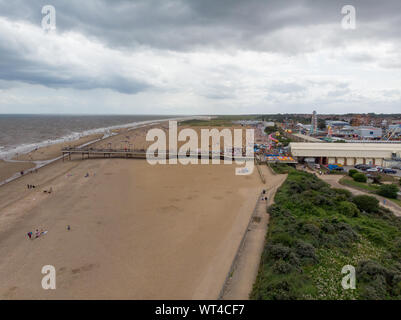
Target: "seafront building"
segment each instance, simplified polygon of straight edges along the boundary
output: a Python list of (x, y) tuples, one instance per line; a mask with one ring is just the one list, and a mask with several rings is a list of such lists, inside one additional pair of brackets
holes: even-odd
[(315, 158), (316, 162), (324, 165), (331, 164), (353, 165), (360, 164), (367, 164), (388, 167), (401, 165), (401, 143), (304, 143), (292, 142), (290, 145), (291, 154), (300, 161), (306, 158)]

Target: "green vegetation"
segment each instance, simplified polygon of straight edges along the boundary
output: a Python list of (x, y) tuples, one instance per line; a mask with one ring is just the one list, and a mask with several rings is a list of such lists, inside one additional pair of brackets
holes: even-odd
[[(376, 184), (371, 184), (359, 182), (352, 180), (348, 177), (343, 177), (345, 178), (340, 179), (339, 183), (348, 186), (365, 191), (372, 193), (375, 193), (387, 198), (396, 204), (401, 207), (401, 200), (397, 199), (397, 193), (399, 190), (398, 185), (394, 184), (389, 185), (385, 184), (380, 185)], [(381, 179), (373, 179), (373, 182), (379, 183)]]
[(214, 126), (212, 127), (219, 126), (231, 126), (233, 125), (232, 120), (216, 118), (215, 119), (205, 120), (191, 119), (193, 120), (186, 120), (179, 123), (180, 126)]
[(376, 192), (381, 196), (393, 199), (397, 199), (397, 194), (399, 191), (399, 187), (395, 184), (384, 184), (380, 186), (378, 191)]
[(276, 132), (279, 131), (279, 128), (275, 125), (271, 127), (266, 127), (264, 131), (265, 131), (266, 134), (271, 134)]
[(274, 136), (284, 147), (288, 146), (290, 142), (292, 142), (293, 141), (285, 136), (284, 137), (283, 130), (275, 125), (276, 126), (270, 127), (266, 127), (265, 129), (265, 133), (269, 135), (269, 134), (273, 134), (277, 132), (281, 133), (280, 134), (279, 136)]
[(259, 120), (263, 121), (265, 117), (261, 115), (220, 115), (216, 117), (218, 118), (216, 119), (229, 121), (248, 120)]
[(292, 171), (295, 171), (295, 168), (284, 163), (270, 163), (272, 164), (268, 164), (275, 173), (280, 174), (284, 174), (288, 173)]
[(354, 197), (353, 198), (352, 200), (359, 210), (364, 211), (370, 213), (374, 213), (378, 212), (380, 208), (379, 205), (379, 200), (378, 200), (374, 197), (366, 195), (358, 195)]
[[(379, 206), (376, 199), (368, 196), (354, 197), (347, 190), (335, 189), (313, 175), (293, 169), (289, 171), (288, 178), (275, 195), (275, 204), (269, 207), (270, 218), (269, 227), (258, 273), (251, 295), (251, 299), (401, 299), (401, 266), (399, 262), (401, 257), (401, 219), (395, 216), (388, 210)], [(344, 290), (341, 285), (341, 281), (344, 276), (341, 272), (343, 266), (349, 264), (356, 267), (356, 290)]]
[(345, 178), (341, 178), (339, 182), (341, 184), (365, 191), (371, 192), (375, 192), (378, 190), (378, 186), (355, 181), (347, 177), (343, 177)]
[(286, 137), (282, 134), (280, 136), (276, 137), (282, 145), (284, 147), (288, 146), (292, 141), (291, 139)]
[(367, 178), (365, 174), (361, 173), (356, 173), (352, 176), (354, 180), (354, 181), (359, 182), (365, 183), (367, 182)]
[(350, 169), (348, 173), (350, 177), (353, 177), (353, 175), (358, 173), (358, 170), (354, 169)]

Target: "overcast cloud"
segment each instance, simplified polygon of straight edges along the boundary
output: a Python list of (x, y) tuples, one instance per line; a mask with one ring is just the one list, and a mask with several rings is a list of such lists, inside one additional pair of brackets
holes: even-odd
[[(401, 0), (355, 0), (346, 2), (334, 0), (247, 0), (141, 0), (137, 1), (119, 0), (60, 1), (0, 0), (0, 113), (126, 113), (149, 114), (209, 114), (311, 112), (315, 110), (322, 113), (365, 112), (401, 112)], [(50, 3), (56, 8), (57, 30), (48, 34), (41, 29), (42, 7)], [(346, 3), (356, 7), (356, 30), (343, 30), (341, 9)]]

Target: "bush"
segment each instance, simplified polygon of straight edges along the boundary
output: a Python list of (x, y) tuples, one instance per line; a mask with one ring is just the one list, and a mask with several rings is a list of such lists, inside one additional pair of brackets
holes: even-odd
[(358, 217), (359, 213), (359, 210), (357, 206), (353, 203), (347, 201), (343, 201), (339, 203), (339, 211), (340, 213), (349, 217)]
[(275, 273), (282, 274), (288, 274), (292, 272), (294, 268), (291, 264), (287, 262), (282, 260), (279, 260), (275, 262), (273, 266), (273, 270)]
[(358, 170), (354, 169), (350, 169), (348, 173), (350, 177), (353, 177), (354, 174), (358, 173)]
[(392, 184), (388, 185), (389, 184), (384, 184), (379, 187), (378, 194), (384, 197), (395, 199), (397, 198), (397, 194), (399, 190), (398, 186), (396, 184)]
[(378, 175), (376, 175), (372, 177), (373, 183), (376, 184), (381, 184), (381, 182), (382, 176)]
[(338, 198), (345, 200), (350, 200), (352, 197), (352, 193), (348, 190), (346, 189), (336, 188), (331, 189), (334, 190), (340, 197)]
[(361, 173), (356, 173), (352, 176), (354, 180), (355, 181), (365, 183), (367, 182), (367, 178), (365, 174)]
[(314, 261), (318, 260), (317, 259), (314, 246), (309, 243), (306, 242), (301, 240), (298, 240), (296, 246), (296, 252), (300, 258), (308, 258)]
[(379, 208), (379, 201), (374, 197), (366, 195), (358, 195), (353, 198), (353, 203), (357, 206), (359, 210), (364, 211), (370, 213), (374, 212), (378, 212)]

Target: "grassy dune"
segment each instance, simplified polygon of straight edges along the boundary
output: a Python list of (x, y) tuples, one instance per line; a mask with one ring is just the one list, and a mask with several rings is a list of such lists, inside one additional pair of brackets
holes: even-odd
[[(380, 207), (377, 200), (368, 196), (353, 196), (347, 190), (334, 189), (313, 175), (288, 168), (289, 174), (287, 179), (275, 196), (275, 204), (268, 209), (271, 216), (264, 251), (262, 256), (258, 275), (251, 294), (251, 299), (401, 299), (401, 291), (401, 219), (396, 217), (387, 209)], [(356, 290), (344, 290), (341, 285), (341, 281), (344, 276), (341, 272), (343, 266), (349, 264), (356, 268)]]

